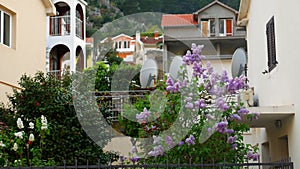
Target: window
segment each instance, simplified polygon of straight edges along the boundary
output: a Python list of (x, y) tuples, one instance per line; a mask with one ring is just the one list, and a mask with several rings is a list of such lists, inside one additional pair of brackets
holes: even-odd
[(123, 45), (121, 43), (123, 42), (119, 41), (119, 43), (118, 48), (123, 48), (121, 46)]
[(127, 41), (124, 41), (124, 48), (127, 48)]
[(5, 12), (0, 10), (0, 43), (6, 45), (10, 47), (11, 45), (11, 26), (12, 22), (11, 15)]
[(268, 22), (266, 25), (266, 30), (267, 42), (268, 60), (268, 71), (270, 72), (275, 68), (278, 63), (276, 59), (276, 53), (275, 36), (275, 32), (274, 19), (274, 15)]
[(118, 47), (118, 42), (115, 42), (115, 49), (119, 48)]
[(219, 26), (219, 35), (222, 36), (232, 36), (233, 34), (233, 24), (232, 19), (220, 19)]
[(130, 41), (128, 41), (127, 44), (127, 48), (130, 48)]
[(207, 37), (214, 36), (215, 34), (215, 20), (213, 19), (201, 19), (201, 31), (202, 37)]

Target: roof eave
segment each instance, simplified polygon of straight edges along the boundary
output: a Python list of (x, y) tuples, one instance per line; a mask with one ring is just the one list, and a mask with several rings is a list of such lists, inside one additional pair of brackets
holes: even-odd
[(226, 8), (236, 14), (239, 12), (225, 4), (220, 2), (217, 0), (216, 0), (207, 5), (195, 12), (194, 13), (194, 14), (198, 14), (202, 12), (215, 4), (218, 4), (224, 7), (225, 8)]
[(250, 6), (251, 0), (241, 0), (240, 5), (238, 16), (237, 23), (238, 26), (246, 26), (248, 22), (248, 13)]
[(49, 16), (55, 16), (56, 14), (56, 9), (54, 5), (51, 0), (42, 0), (43, 3), (46, 8), (46, 15)]

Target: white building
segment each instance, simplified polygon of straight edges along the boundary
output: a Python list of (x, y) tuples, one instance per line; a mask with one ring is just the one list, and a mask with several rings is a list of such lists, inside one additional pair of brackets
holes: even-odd
[(86, 27), (86, 7), (87, 3), (83, 0), (52, 0), (52, 1), (56, 8), (57, 13), (56, 16), (48, 17), (47, 20), (47, 56), (46, 71), (55, 72), (60, 72), (66, 70), (70, 71), (83, 70), (86, 66), (86, 37), (85, 33)]
[(300, 60), (298, 48), (298, 41), (300, 37), (298, 33), (300, 25), (300, 1), (298, 0), (241, 0), (238, 22), (239, 26), (246, 26), (247, 32), (246, 36), (248, 53), (248, 77), (250, 82), (250, 86), (254, 87), (254, 92), (257, 99), (258, 106), (250, 108), (255, 111), (261, 111), (261, 119), (250, 125), (254, 127), (265, 127), (261, 130), (255, 129), (250, 142), (259, 144), (261, 151), (261, 160), (264, 162), (281, 160), (290, 157), (294, 164), (295, 168), (300, 167), (300, 156), (299, 152), (300, 148), (300, 137), (298, 129), (300, 126), (300, 118), (298, 117), (300, 112), (300, 89), (298, 85), (300, 81), (297, 75), (300, 71), (300, 67), (298, 63)]

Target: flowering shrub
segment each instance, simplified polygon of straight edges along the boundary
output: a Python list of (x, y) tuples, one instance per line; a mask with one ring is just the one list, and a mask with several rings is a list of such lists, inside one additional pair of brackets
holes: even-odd
[[(42, 150), (44, 143), (43, 138), (44, 140), (45, 136), (50, 134), (50, 128), (48, 125), (46, 117), (42, 115), (40, 119), (39, 117), (35, 122), (28, 119), (24, 120), (29, 123), (25, 125), (25, 128), (21, 117), (18, 117), (16, 123), (17, 128), (12, 126), (8, 130), (1, 131), (0, 144), (0, 166), (17, 166), (27, 164), (30, 162), (34, 165), (41, 165)], [(39, 143), (34, 143), (37, 138)], [(49, 161), (46, 163), (50, 164), (53, 162)]]
[[(225, 158), (227, 162), (242, 162), (246, 159), (253, 160), (258, 160), (257, 148), (243, 143), (243, 132), (249, 131), (249, 126), (244, 121), (257, 119), (259, 114), (255, 112), (249, 112), (242, 103), (239, 103), (236, 97), (240, 91), (248, 88), (245, 77), (234, 78), (230, 78), (225, 70), (221, 75), (214, 72), (213, 68), (208, 61), (205, 65), (201, 51), (204, 46), (193, 44), (191, 50), (189, 50), (183, 58), (186, 69), (182, 69), (177, 80), (167, 77), (165, 85), (158, 86), (157, 90), (162, 90), (164, 97), (160, 98), (158, 102), (160, 106), (165, 104), (164, 111), (160, 112), (153, 104), (154, 100), (150, 98), (150, 101), (141, 100), (133, 106), (139, 110), (143, 110), (141, 113), (129, 106), (123, 116), (130, 117), (136, 115), (136, 123), (125, 118), (120, 118), (121, 125), (123, 126), (126, 134), (135, 137), (141, 149), (140, 155), (147, 156), (150, 158), (144, 159), (148, 162), (163, 162), (167, 159), (173, 163), (193, 161), (195, 163), (208, 162), (223, 162)], [(133, 152), (134, 157), (138, 155), (138, 152)], [(151, 139), (141, 139), (143, 138), (153, 138)]]
[[(9, 163), (10, 167), (15, 160), (21, 160), (20, 163), (24, 166), (29, 166), (30, 163), (35, 166), (44, 165), (63, 165), (65, 160), (67, 165), (74, 164), (75, 158), (79, 164), (86, 164), (87, 158), (90, 163), (97, 164), (99, 159), (102, 164), (109, 162), (116, 154), (104, 153), (102, 149), (88, 137), (79, 122), (73, 104), (73, 96), (71, 90), (71, 81), (70, 76), (64, 76), (60, 79), (39, 72), (33, 77), (23, 75), (19, 82), (22, 89), (14, 91), (13, 95), (9, 97), (11, 107), (7, 108), (0, 108), (0, 141), (6, 145), (5, 152), (0, 151), (4, 154), (1, 158), (1, 166), (6, 164), (2, 157), (7, 156)], [(1, 129), (1, 122), (6, 124)], [(25, 146), (29, 145), (30, 150)], [(12, 148), (17, 150), (16, 152)]]

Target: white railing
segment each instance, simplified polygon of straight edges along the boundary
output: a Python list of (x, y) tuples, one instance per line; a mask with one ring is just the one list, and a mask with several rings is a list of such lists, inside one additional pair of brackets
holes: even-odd
[(83, 31), (82, 33), (83, 27), (82, 28), (83, 24), (82, 25), (83, 21), (81, 19), (77, 18), (76, 19), (76, 36), (77, 36), (82, 39), (83, 39)]
[(47, 73), (50, 75), (52, 75), (56, 77), (61, 77), (62, 76), (70, 73), (70, 71), (66, 70), (52, 70)]
[(55, 17), (50, 17), (50, 35), (53, 36), (59, 36), (70, 35), (71, 26), (70, 23), (70, 16), (53, 16)]

